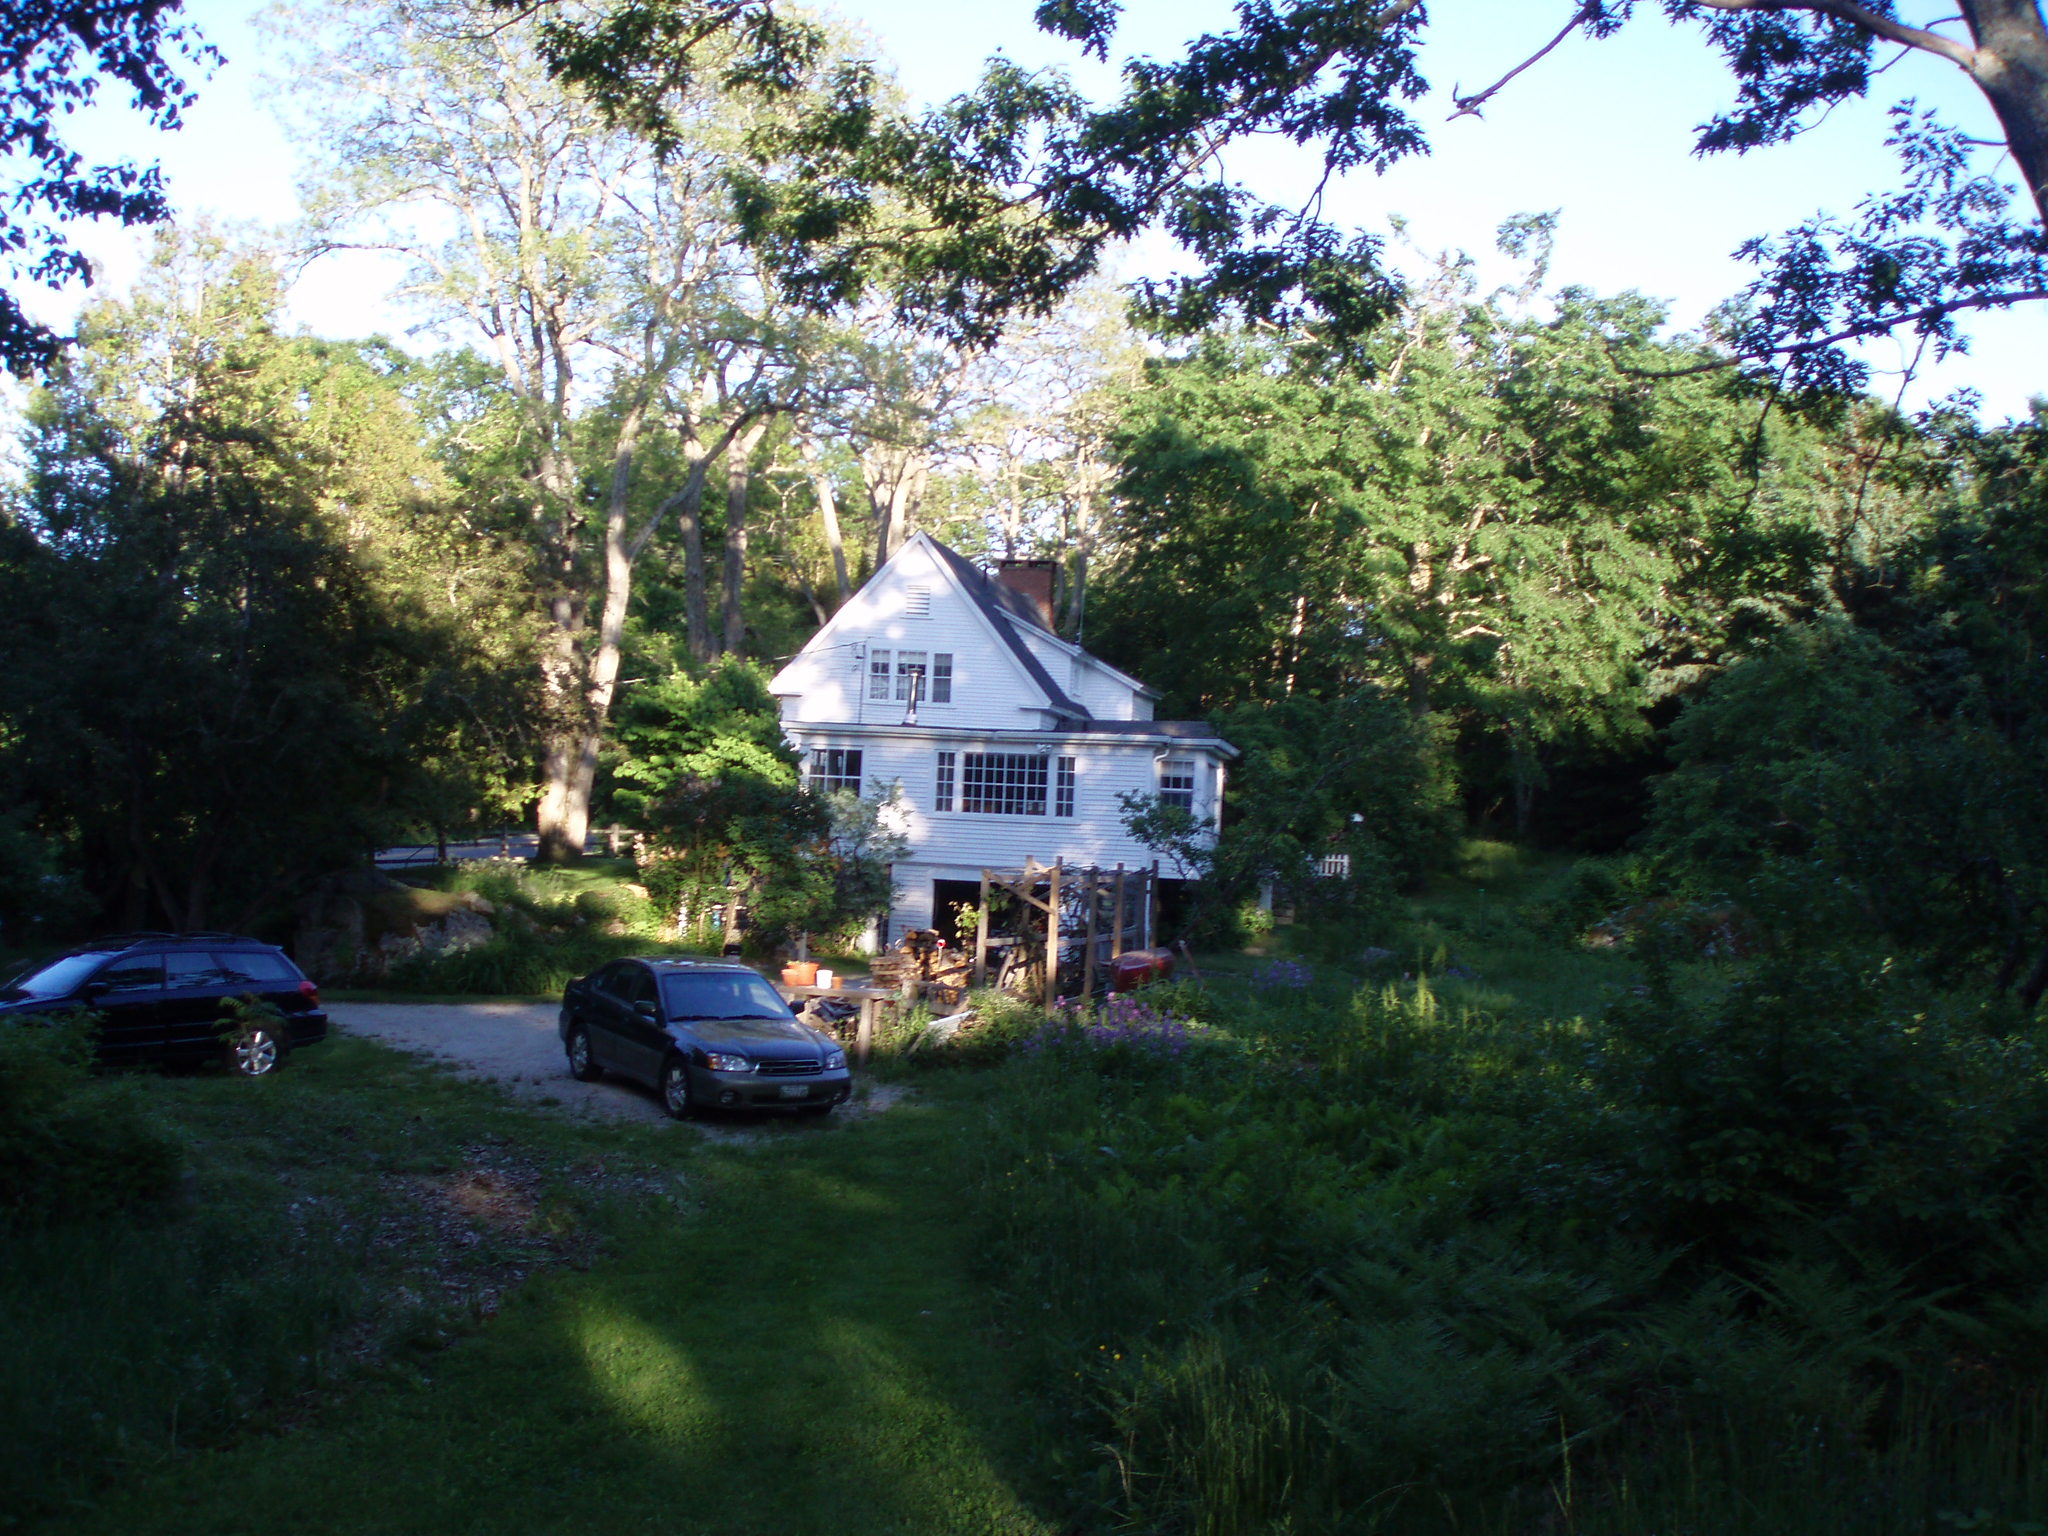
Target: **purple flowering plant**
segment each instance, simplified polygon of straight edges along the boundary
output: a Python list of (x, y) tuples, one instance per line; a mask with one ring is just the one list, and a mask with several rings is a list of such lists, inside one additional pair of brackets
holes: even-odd
[(1151, 1057), (1177, 1058), (1185, 1054), (1200, 1027), (1184, 1015), (1159, 1008), (1139, 993), (1115, 993), (1099, 1004), (1084, 998), (1059, 999), (1042, 1027), (1020, 1042), (1020, 1050), (1033, 1054), (1056, 1044), (1077, 1044), (1096, 1051), (1119, 1047)]
[(1313, 980), (1313, 972), (1309, 966), (1298, 961), (1276, 960), (1253, 971), (1251, 980), (1261, 991), (1286, 990), (1302, 991), (1307, 989)]

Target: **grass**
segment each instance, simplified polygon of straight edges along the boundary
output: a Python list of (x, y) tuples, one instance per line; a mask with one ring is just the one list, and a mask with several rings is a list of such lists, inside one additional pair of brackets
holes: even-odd
[[(1640, 979), (1638, 961), (1621, 949), (1587, 947), (1531, 924), (1530, 914), (1554, 902), (1570, 881), (1575, 860), (1495, 841), (1471, 838), (1460, 845), (1454, 863), (1437, 873), (1408, 904), (1407, 919), (1382, 947), (1393, 957), (1376, 964), (1315, 962), (1312, 996), (1333, 1003), (1361, 986), (1391, 983), (1411, 994), (1418, 977), (1444, 1006), (1535, 1019), (1564, 1019), (1596, 1016), (1617, 994)], [(1274, 956), (1289, 954), (1288, 931), (1284, 926), (1260, 952), (1205, 952), (1195, 957), (1204, 977), (1218, 981), (1225, 993), (1246, 988)]]
[[(367, 1043), (343, 1041), (327, 1058), (308, 1051), (271, 1085), (168, 1079), (152, 1085), (200, 1139), (206, 1202), (360, 1205), (379, 1176), (453, 1169), (479, 1144), (543, 1167), (559, 1191), (607, 1172), (631, 1176), (617, 1197), (585, 1196), (561, 1219), (605, 1236), (609, 1249), (586, 1269), (556, 1265), (511, 1294), (494, 1316), (472, 1308), (400, 1328), (382, 1365), (350, 1378), (338, 1361), (293, 1380), (249, 1383), (238, 1425), (220, 1415), (196, 1439), (135, 1428), (122, 1444), (96, 1447), (116, 1483), (38, 1527), (51, 1532), (495, 1532), (651, 1530), (716, 1533), (1048, 1532), (1016, 1487), (1023, 1435), (1001, 1352), (991, 1349), (966, 1231), (957, 1220), (975, 1104), (967, 1083), (855, 1125), (767, 1122), (730, 1147), (672, 1127), (603, 1127), (538, 1115)], [(322, 1261), (362, 1259), (319, 1244), (281, 1276), (303, 1285)], [(84, 1342), (85, 1315), (50, 1331), (46, 1357)], [(324, 1296), (313, 1310), (330, 1325), (347, 1304)], [(82, 1255), (47, 1247), (47, 1267), (71, 1267)], [(168, 1384), (153, 1376), (138, 1394), (159, 1401)], [(679, 1174), (685, 1199), (665, 1197)]]
[[(1479, 974), (1379, 982), (1323, 965), (1305, 990), (1254, 981), (1262, 956), (1201, 956), (1209, 991), (1159, 994), (1214, 1025), (1184, 1051), (1056, 1041), (1008, 1060), (970, 1038), (883, 1066), (916, 1084), (911, 1102), (853, 1123), (744, 1122), (717, 1134), (557, 1119), (368, 1043), (340, 1040), (264, 1084), (192, 1076), (139, 1081), (195, 1148), (198, 1203), (146, 1232), (56, 1239), (0, 1259), (0, 1327), (33, 1350), (0, 1352), (0, 1446), (25, 1432), (70, 1461), (69, 1505), (45, 1510), (48, 1533), (678, 1532), (686, 1536), (1045, 1536), (1132, 1530), (1184, 1536), (1321, 1536), (1442, 1530), (1630, 1536), (1929, 1536), (1964, 1530), (2019, 1536), (2048, 1514), (2048, 1407), (2032, 1364), (2048, 1356), (2048, 1300), (2036, 1281), (2048, 1220), (2001, 1262), (2008, 1312), (1967, 1316), (1973, 1296), (1925, 1285), (1918, 1263), (1826, 1238), (1724, 1260), (1685, 1240), (1618, 1237), (1600, 1202), (1624, 1174), (1595, 1133), (1600, 1003), (1634, 980), (1628, 957), (1566, 948), (1533, 922), (1569, 869), (1483, 843), (1415, 904), (1411, 933)], [(520, 1220), (464, 1223), (404, 1239), (404, 1215), (488, 1167), (525, 1170)]]

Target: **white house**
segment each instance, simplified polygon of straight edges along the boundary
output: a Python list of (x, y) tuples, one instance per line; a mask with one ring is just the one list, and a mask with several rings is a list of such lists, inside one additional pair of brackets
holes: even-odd
[(1119, 793), (1155, 793), (1215, 822), (1233, 749), (1204, 722), (1154, 720), (1155, 691), (1052, 633), (1052, 562), (1007, 560), (993, 577), (920, 531), (778, 672), (772, 683), (785, 731), (805, 761), (808, 783), (863, 792), (899, 784), (908, 857), (894, 866), (895, 897), (881, 941), (941, 920), (955, 903), (974, 903), (983, 868), (1018, 870), (1028, 858), (1077, 866), (1149, 868), (1157, 855), (1123, 830)]

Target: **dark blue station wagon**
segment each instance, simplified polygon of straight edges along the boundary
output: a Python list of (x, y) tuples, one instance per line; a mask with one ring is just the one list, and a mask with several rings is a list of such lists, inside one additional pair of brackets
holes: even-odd
[(745, 966), (728, 963), (630, 959), (614, 962), (566, 987), (558, 1025), (572, 1077), (590, 1082), (609, 1070), (657, 1089), (668, 1113), (678, 1119), (704, 1108), (786, 1108), (822, 1115), (851, 1095), (845, 1054), (831, 1039), (803, 1024), (767, 980)]
[[(325, 1039), (329, 1022), (315, 986), (280, 949), (251, 938), (222, 933), (144, 933), (103, 938), (19, 970), (0, 985), (0, 1019), (90, 1011), (102, 1020), (96, 1043), (100, 1060), (111, 1067), (142, 1063), (189, 1064), (220, 1061), (242, 1076), (265, 1076), (283, 1063), (290, 1049)], [(222, 1037), (228, 1001), (250, 996), (275, 1006), (284, 1017), (281, 1029), (257, 1028), (230, 1040)]]

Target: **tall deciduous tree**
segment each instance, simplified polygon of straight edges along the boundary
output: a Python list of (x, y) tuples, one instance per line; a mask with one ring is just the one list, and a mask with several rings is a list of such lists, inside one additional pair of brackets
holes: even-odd
[(1645, 707), (1715, 659), (1740, 599), (1790, 591), (1796, 604), (1815, 601), (1812, 503), (1826, 486), (1829, 467), (1782, 462), (1757, 441), (1759, 405), (1703, 377), (1647, 383), (1629, 369), (1683, 364), (1688, 354), (1651, 344), (1662, 315), (1645, 301), (1564, 295), (1551, 315), (1523, 312), (1516, 294), (1477, 299), (1454, 264), (1436, 294), (1374, 339), (1369, 375), (1322, 367), (1266, 340), (1233, 331), (1210, 338), (1186, 359), (1156, 362), (1130, 400), (1116, 447), (1122, 468), (1093, 636), (1103, 651), (1168, 689), (1170, 711), (1206, 710), (1298, 696), (1336, 700), (1362, 687), (1396, 692), (1419, 720), (1442, 710), (1487, 743), (1520, 822), (1559, 755), (1606, 751), (1647, 734)]
[(27, 480), (11, 506), (0, 557), (10, 601), (0, 616), (0, 768), (12, 802), (32, 806), (42, 827), (74, 844), (110, 916), (127, 924), (244, 925), (304, 881), (520, 776), (531, 655), (515, 587), (438, 503), (444, 487), (403, 393), (405, 361), (384, 349), (292, 338), (278, 333), (279, 281), (269, 262), (203, 237), (166, 242), (133, 302), (95, 306), (83, 318), (80, 344), (32, 404)]
[[(767, 309), (735, 233), (721, 167), (747, 126), (749, 109), (732, 94), (700, 90), (674, 109), (666, 154), (657, 159), (640, 137), (610, 126), (582, 92), (550, 81), (526, 30), (477, 7), (364, 2), (309, 16), (298, 80), (317, 108), (325, 159), (310, 198), (320, 243), (394, 250), (411, 263), (406, 292), (433, 320), (477, 338), (516, 408), (540, 592), (553, 636), (544, 668), (554, 718), (543, 760), (539, 823), (544, 858), (581, 853), (603, 730), (617, 685), (636, 562), (671, 522), (682, 539), (689, 650), (702, 660), (741, 643), (737, 593), (745, 561), (744, 495), (729, 498), (723, 627), (714, 630), (703, 528), (704, 491), (723, 455), (737, 451), (736, 486), (765, 420), (798, 391), (805, 358)], [(660, 461), (674, 470), (658, 483), (646, 471)]]

